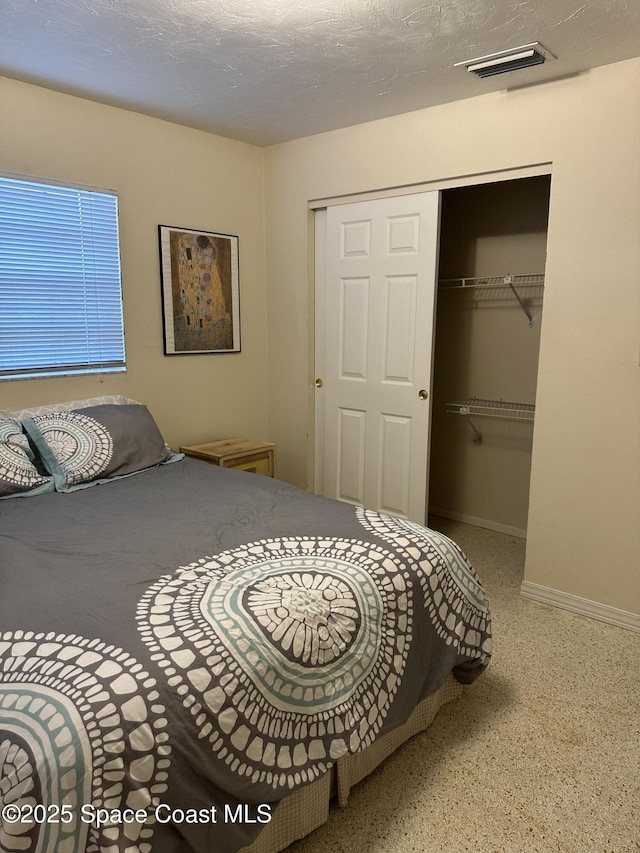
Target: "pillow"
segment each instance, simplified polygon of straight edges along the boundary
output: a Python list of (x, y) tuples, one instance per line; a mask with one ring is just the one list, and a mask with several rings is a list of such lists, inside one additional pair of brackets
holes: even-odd
[(53, 476), (56, 490), (65, 492), (114, 478), (129, 475), (167, 461), (171, 461), (171, 451), (167, 448), (152, 416), (143, 404), (107, 404), (27, 418), (23, 423), (46, 468)]
[(102, 396), (68, 402), (45, 404), (41, 406), (33, 407), (15, 411), (0, 411), (0, 417), (9, 417), (21, 421), (27, 418), (31, 418), (47, 414), (79, 409), (94, 406), (106, 404), (138, 404), (138, 401), (132, 399), (121, 395), (106, 395)]
[(29, 446), (28, 440), (22, 429), (21, 425), (17, 420), (9, 418), (0, 418), (0, 498), (27, 496), (44, 492), (53, 491), (54, 485), (52, 478), (41, 474), (33, 464), (34, 455)]

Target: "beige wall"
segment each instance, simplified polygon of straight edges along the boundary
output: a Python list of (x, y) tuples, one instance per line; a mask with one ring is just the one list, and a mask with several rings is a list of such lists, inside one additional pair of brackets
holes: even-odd
[[(0, 78), (0, 167), (2, 171), (112, 189), (118, 192), (127, 366), (125, 374), (0, 382), (0, 410), (102, 394), (121, 393), (147, 403), (167, 440), (174, 446), (235, 434), (267, 439), (263, 176), (263, 153), (261, 149), (137, 114)], [(242, 353), (164, 357), (157, 224), (167, 224), (239, 235)]]
[[(146, 401), (172, 445), (234, 433), (277, 440), (280, 476), (303, 486), (308, 483), (313, 437), (313, 323), (309, 199), (446, 179), (550, 162), (553, 170), (543, 327), (541, 342), (526, 569), (527, 580), (640, 614), (640, 290), (637, 283), (640, 266), (640, 59), (540, 86), (493, 94), (261, 150), (179, 126), (0, 78), (0, 170), (115, 189), (120, 195), (123, 281), (128, 367), (127, 374), (0, 383), (0, 409), (105, 393), (122, 393)], [(243, 352), (237, 355), (163, 357), (157, 237), (159, 222), (239, 234)]]
[(307, 483), (312, 433), (312, 304), (310, 298), (308, 200), (379, 188), (396, 187), (549, 162), (553, 169), (543, 323), (539, 366), (526, 569), (527, 581), (640, 614), (640, 290), (637, 283), (640, 261), (640, 60), (633, 60), (539, 86), (505, 91), (272, 147), (266, 150), (266, 207), (268, 262), (269, 418), (271, 438), (278, 442), (281, 475), (302, 485)]

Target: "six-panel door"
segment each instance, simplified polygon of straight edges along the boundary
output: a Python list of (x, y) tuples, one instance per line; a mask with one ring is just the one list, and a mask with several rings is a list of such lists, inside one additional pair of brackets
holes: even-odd
[(322, 386), (316, 393), (324, 395), (317, 440), (323, 442), (323, 492), (328, 496), (424, 523), (426, 512), (430, 411), (430, 391), (437, 260), (439, 193), (434, 192), (328, 207), (326, 221), (326, 280), (315, 284), (325, 289), (317, 303), (323, 314), (318, 323), (323, 366)]

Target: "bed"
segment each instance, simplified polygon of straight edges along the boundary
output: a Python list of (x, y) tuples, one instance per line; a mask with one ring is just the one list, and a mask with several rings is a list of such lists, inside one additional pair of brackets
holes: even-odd
[(274, 853), (326, 820), (331, 796), (345, 804), (350, 788), (410, 736), (428, 726), (440, 707), (483, 673), (491, 656), (491, 624), (485, 591), (463, 552), (447, 537), (416, 524), (310, 494), (268, 477), (225, 469), (170, 452), (145, 406), (126, 398), (110, 396), (0, 415), (0, 850), (49, 853)]

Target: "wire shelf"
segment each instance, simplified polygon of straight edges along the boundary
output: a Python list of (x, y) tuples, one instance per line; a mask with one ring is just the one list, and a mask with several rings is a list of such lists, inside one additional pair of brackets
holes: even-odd
[(474, 442), (481, 446), (484, 441), (482, 432), (475, 425), (472, 418), (478, 416), (532, 423), (534, 419), (535, 409), (534, 404), (518, 403), (501, 400), (494, 400), (474, 398), (446, 403), (446, 412), (465, 416), (467, 423), (474, 434)]
[(439, 283), (442, 289), (447, 290), (459, 289), (507, 287), (540, 286), (544, 286), (544, 274), (510, 274), (498, 276), (480, 277), (461, 277), (457, 278), (441, 279)]
[(535, 413), (535, 405), (531, 404), (510, 402), (501, 400), (491, 400), (475, 398), (446, 403), (446, 412), (469, 416), (484, 416), (522, 421), (533, 422)]
[(479, 277), (471, 277), (440, 280), (440, 290), (477, 289), (490, 290), (495, 293), (497, 288), (505, 287), (509, 289), (527, 318), (529, 327), (533, 328), (534, 320), (530, 310), (517, 288), (544, 286), (544, 274), (508, 274), (503, 276)]

